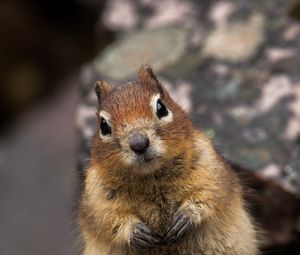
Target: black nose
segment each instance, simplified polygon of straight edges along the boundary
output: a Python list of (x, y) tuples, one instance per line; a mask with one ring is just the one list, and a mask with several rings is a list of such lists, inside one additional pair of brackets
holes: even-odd
[(146, 151), (149, 145), (149, 140), (147, 136), (140, 134), (136, 133), (138, 134), (133, 134), (129, 139), (129, 146), (133, 152), (134, 151), (137, 154), (144, 154)]

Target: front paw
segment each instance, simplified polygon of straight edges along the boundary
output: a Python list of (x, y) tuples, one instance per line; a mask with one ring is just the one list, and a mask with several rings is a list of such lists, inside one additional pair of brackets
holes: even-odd
[(174, 216), (171, 222), (167, 228), (167, 230), (161, 242), (162, 245), (170, 244), (177, 241), (181, 240), (185, 235), (193, 229), (195, 225), (193, 220), (186, 214), (181, 211), (177, 211)]
[(143, 223), (139, 223), (135, 225), (133, 231), (130, 241), (131, 246), (135, 249), (139, 249), (150, 248), (154, 247), (160, 243), (161, 239), (157, 234), (152, 231)]

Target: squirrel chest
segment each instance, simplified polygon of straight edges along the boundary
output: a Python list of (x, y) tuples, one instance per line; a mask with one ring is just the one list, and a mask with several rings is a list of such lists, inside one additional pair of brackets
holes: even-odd
[(124, 187), (120, 187), (116, 193), (115, 198), (117, 203), (127, 203), (136, 214), (156, 232), (162, 236), (166, 226), (171, 221), (172, 217), (178, 208), (184, 196), (178, 196), (178, 188), (170, 185), (166, 185), (163, 180), (157, 180), (162, 177), (150, 176), (146, 178), (140, 178), (139, 180), (135, 180), (135, 184), (132, 186), (127, 185)]

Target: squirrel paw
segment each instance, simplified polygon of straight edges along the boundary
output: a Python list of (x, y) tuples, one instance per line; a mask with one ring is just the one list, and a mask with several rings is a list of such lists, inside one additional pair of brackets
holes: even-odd
[(161, 239), (161, 244), (165, 245), (168, 244), (175, 242), (182, 239), (194, 226), (194, 223), (191, 218), (179, 210), (178, 212), (176, 212), (173, 219), (167, 228), (167, 230), (162, 240)]
[(157, 234), (152, 231), (143, 223), (137, 223), (134, 228), (133, 233), (130, 240), (130, 244), (136, 249), (151, 248), (159, 244), (161, 239)]

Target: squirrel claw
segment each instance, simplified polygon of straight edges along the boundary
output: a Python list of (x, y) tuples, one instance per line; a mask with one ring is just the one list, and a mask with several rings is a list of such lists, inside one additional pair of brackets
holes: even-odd
[(182, 239), (190, 230), (194, 225), (191, 219), (185, 214), (181, 212), (177, 212), (174, 217), (169, 226), (167, 229), (166, 233), (161, 241), (161, 244), (166, 245)]
[(143, 223), (140, 223), (136, 225), (134, 229), (133, 234), (130, 240), (130, 244), (136, 249), (150, 248), (154, 247), (158, 244), (160, 243), (160, 238), (157, 234), (152, 231)]

